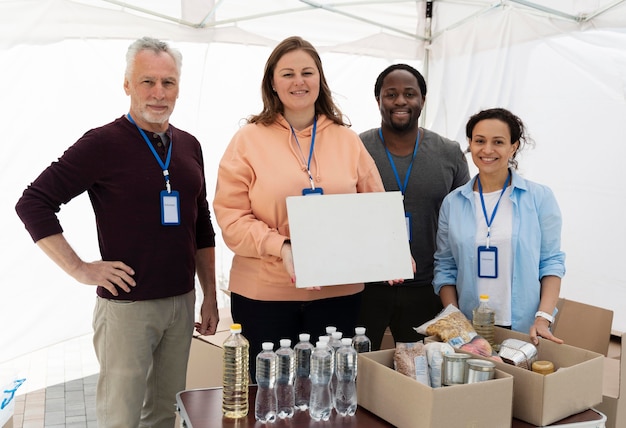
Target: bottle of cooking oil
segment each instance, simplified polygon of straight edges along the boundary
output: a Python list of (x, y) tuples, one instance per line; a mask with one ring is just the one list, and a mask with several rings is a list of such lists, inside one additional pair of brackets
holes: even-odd
[(478, 335), (482, 336), (485, 339), (493, 346), (494, 344), (495, 316), (495, 312), (489, 305), (489, 296), (485, 294), (479, 295), (479, 304), (473, 311), (473, 317), (472, 321), (474, 329)]
[(248, 413), (249, 360), (249, 343), (245, 337), (241, 334), (242, 328), (240, 324), (232, 324), (230, 328), (230, 334), (223, 344), (223, 389), (222, 408), (224, 416), (228, 418), (236, 418), (245, 417)]

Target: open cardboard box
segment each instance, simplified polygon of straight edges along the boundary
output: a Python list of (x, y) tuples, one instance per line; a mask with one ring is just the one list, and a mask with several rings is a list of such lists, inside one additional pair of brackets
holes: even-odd
[[(507, 363), (495, 361), (496, 368), (514, 376), (513, 401), (513, 417), (537, 426), (544, 426), (593, 407), (602, 402), (603, 366), (603, 356), (595, 352), (564, 344), (560, 345), (541, 338), (537, 350), (537, 359), (552, 361), (555, 367), (555, 372), (548, 375), (539, 374)], [(496, 344), (507, 338), (512, 338), (530, 342), (529, 335), (502, 328), (496, 328), (495, 337)]]
[(611, 332), (613, 311), (595, 306), (560, 298), (558, 305), (559, 311), (553, 327), (554, 334), (569, 344), (585, 349), (593, 350), (604, 355), (603, 364), (603, 395), (602, 402), (594, 407), (607, 417), (606, 428), (619, 428), (626, 427), (626, 333), (620, 333), (614, 347), (617, 352), (610, 352)]
[(613, 311), (595, 306), (562, 298), (560, 298), (557, 304), (558, 311), (552, 329), (554, 335), (562, 339), (569, 345), (584, 349), (590, 350), (606, 356), (608, 351), (611, 334), (613, 315)]
[(432, 388), (394, 370), (393, 365), (394, 349), (358, 354), (357, 394), (358, 404), (399, 428), (426, 428), (459, 427), (487, 428), (511, 426), (512, 411), (513, 377), (497, 369), (495, 379), (478, 383)]
[(220, 309), (220, 319), (217, 329), (216, 334), (212, 336), (202, 336), (196, 333), (192, 339), (188, 364), (187, 375), (186, 388), (191, 389), (215, 387), (222, 387), (223, 368), (222, 365), (223, 355), (222, 344), (226, 338), (230, 335), (230, 327), (232, 320), (229, 308)]
[(621, 334), (620, 355), (618, 359), (606, 357), (604, 359), (603, 398), (602, 403), (594, 407), (607, 416), (606, 428), (621, 428), (626, 426), (626, 333)]

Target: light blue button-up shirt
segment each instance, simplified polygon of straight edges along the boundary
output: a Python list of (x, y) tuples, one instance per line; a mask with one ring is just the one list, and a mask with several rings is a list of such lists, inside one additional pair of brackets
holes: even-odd
[[(510, 198), (513, 204), (512, 243), (512, 329), (527, 333), (534, 322), (535, 314), (539, 307), (541, 290), (540, 280), (545, 276), (553, 275), (562, 278), (565, 273), (565, 253), (561, 251), (561, 232), (562, 222), (561, 213), (553, 192), (546, 186), (526, 180), (512, 170), (512, 190)], [(436, 294), (444, 285), (456, 285), (459, 307), (468, 319), (472, 320), (472, 309), (479, 304), (479, 295), (477, 286), (478, 272), (476, 237), (476, 212), (473, 188), (476, 176), (466, 184), (453, 191), (444, 199), (440, 211), (435, 258), (434, 277), (433, 284)]]

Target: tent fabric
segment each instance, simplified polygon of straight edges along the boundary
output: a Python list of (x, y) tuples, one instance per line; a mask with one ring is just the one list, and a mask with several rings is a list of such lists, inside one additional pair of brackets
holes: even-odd
[[(265, 60), (274, 45), (286, 36), (300, 34), (318, 46), (334, 97), (357, 133), (379, 125), (380, 119), (372, 91), (376, 77), (389, 63), (406, 62), (425, 72), (429, 85), (423, 125), (465, 145), (464, 126), (469, 116), (482, 108), (503, 106), (517, 113), (526, 123), (537, 145), (520, 158), (520, 174), (552, 187), (564, 214), (563, 248), (567, 255), (567, 272), (562, 285), (562, 297), (615, 310), (613, 329), (626, 331), (625, 280), (621, 272), (621, 245), (626, 239), (622, 205), (626, 195), (620, 174), (626, 149), (626, 4), (618, 0), (541, 1), (548, 11), (529, 6), (527, 1), (434, 1), (430, 26), (425, 17), (426, 1), (349, 1), (341, 2), (226, 0), (212, 2), (149, 0), (126, 1), (0, 0), (0, 75), (4, 84), (0, 115), (4, 123), (0, 167), (0, 186), (4, 200), (0, 208), (0, 235), (5, 246), (0, 261), (3, 294), (0, 300), (0, 362), (65, 339), (90, 332), (95, 289), (72, 281), (33, 244), (13, 209), (23, 189), (47, 166), (88, 129), (108, 122), (128, 111), (128, 100), (122, 89), (125, 50), (132, 40), (145, 34), (168, 40), (183, 52), (182, 88), (171, 123), (196, 135), (203, 145), (210, 201), (215, 184), (217, 166), (223, 150), (246, 116), (261, 110), (260, 85)], [(86, 194), (61, 208), (60, 217), (68, 240), (85, 260), (99, 259), (94, 222)], [(218, 233), (217, 264), (219, 288), (226, 288), (231, 255)], [(226, 305), (225, 293), (218, 293)]]

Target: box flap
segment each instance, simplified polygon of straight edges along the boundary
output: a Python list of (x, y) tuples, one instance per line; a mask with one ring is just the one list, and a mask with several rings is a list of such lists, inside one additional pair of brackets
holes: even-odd
[(613, 311), (599, 307), (571, 300), (561, 298), (557, 304), (558, 312), (552, 329), (555, 336), (561, 338), (568, 344), (576, 347), (593, 351), (606, 356), (608, 351), (611, 334), (613, 315)]

